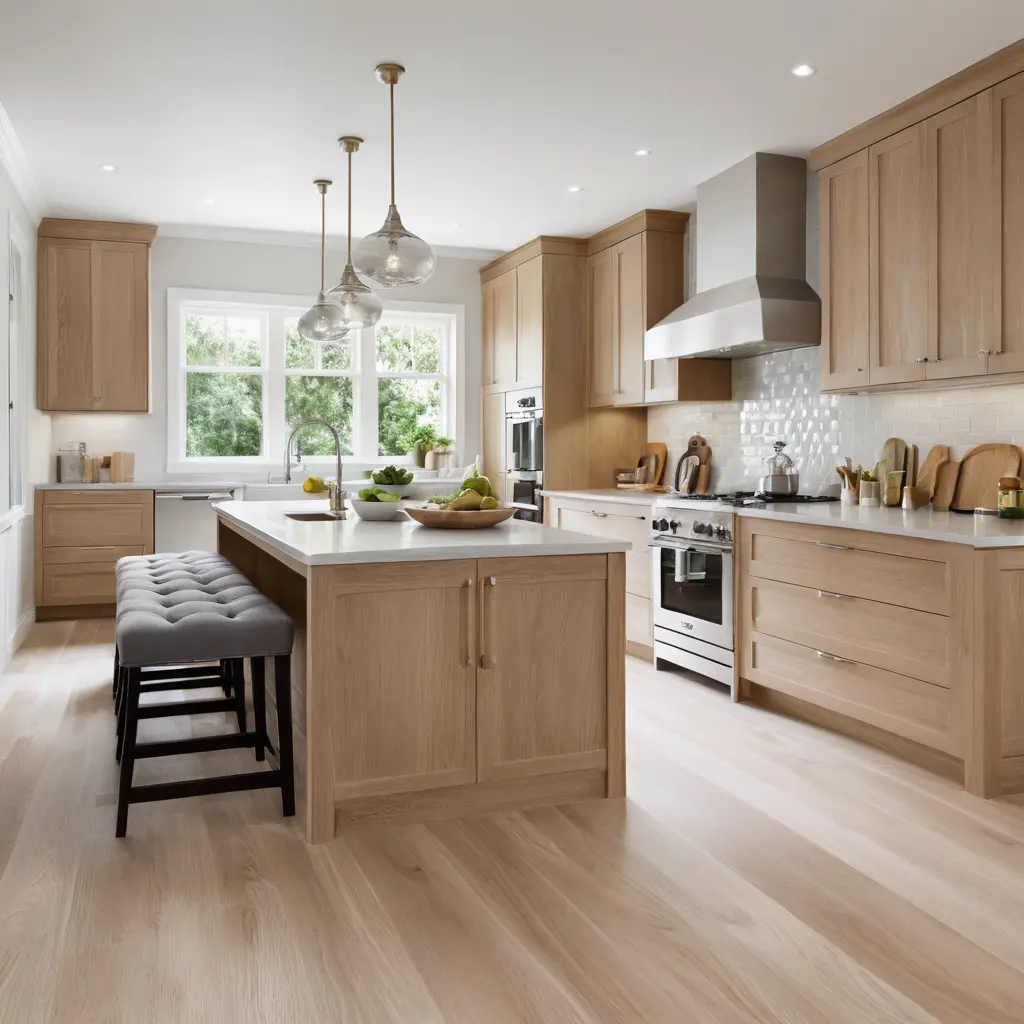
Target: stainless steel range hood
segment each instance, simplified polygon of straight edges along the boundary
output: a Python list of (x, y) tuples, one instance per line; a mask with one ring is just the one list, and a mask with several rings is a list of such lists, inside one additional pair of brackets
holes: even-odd
[(803, 159), (765, 153), (757, 153), (698, 187), (696, 225), (697, 294), (645, 333), (644, 359), (704, 357), (739, 358), (772, 351), (820, 345), (821, 332), (820, 298), (806, 281), (806, 163)]

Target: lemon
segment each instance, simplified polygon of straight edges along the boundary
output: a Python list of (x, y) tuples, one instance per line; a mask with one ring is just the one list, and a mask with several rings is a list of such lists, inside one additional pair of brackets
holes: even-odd
[(307, 493), (319, 493), (325, 491), (325, 483), (322, 477), (316, 476), (308, 476), (303, 484), (303, 490)]

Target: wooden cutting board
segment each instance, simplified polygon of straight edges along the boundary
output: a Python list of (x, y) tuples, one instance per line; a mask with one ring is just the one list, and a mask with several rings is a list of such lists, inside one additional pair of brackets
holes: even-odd
[(950, 450), (948, 445), (936, 445), (931, 448), (920, 467), (918, 475), (917, 486), (927, 491), (930, 495), (934, 497), (938, 474), (940, 467), (950, 459)]
[(904, 482), (905, 487), (912, 487), (916, 485), (918, 480), (918, 461), (919, 453), (917, 444), (911, 444), (907, 446), (906, 455), (906, 474)]
[(879, 459), (882, 474), (879, 478), (882, 484), (882, 489), (884, 493), (888, 471), (904, 471), (906, 467), (907, 444), (899, 438), (890, 438), (884, 442)]
[(959, 461), (948, 459), (939, 465), (936, 475), (932, 504), (933, 510), (939, 512), (948, 512), (955, 492), (961, 465)]
[(983, 444), (969, 450), (962, 459), (955, 493), (949, 508), (955, 511), (972, 511), (977, 508), (989, 508), (997, 508), (998, 482), (1001, 476), (1019, 476), (1021, 464), (1021, 450), (1012, 444)]
[(657, 459), (654, 469), (645, 482), (649, 484), (660, 485), (663, 481), (668, 455), (668, 447), (662, 442), (647, 442), (641, 454), (641, 459), (645, 459), (649, 456), (653, 456)]

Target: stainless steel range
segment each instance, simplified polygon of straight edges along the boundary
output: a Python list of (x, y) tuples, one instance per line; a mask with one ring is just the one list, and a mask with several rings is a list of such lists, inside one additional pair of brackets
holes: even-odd
[(693, 500), (693, 496), (666, 495), (656, 501), (652, 523), (654, 648), (656, 661), (664, 661), (699, 673), (730, 686), (734, 683), (733, 547), (734, 513), (727, 503), (713, 498), (703, 501)]

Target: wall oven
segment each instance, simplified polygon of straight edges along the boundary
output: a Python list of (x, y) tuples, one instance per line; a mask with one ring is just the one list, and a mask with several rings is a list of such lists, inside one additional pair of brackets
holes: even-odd
[(509, 392), (505, 396), (506, 424), (506, 455), (507, 477), (504, 497), (507, 504), (515, 506), (515, 518), (543, 523), (543, 504), (541, 496), (543, 463), (543, 425), (541, 388)]
[(653, 615), (656, 658), (699, 673), (728, 685), (733, 684), (734, 666), (733, 554), (731, 516), (725, 514), (721, 523), (696, 519), (674, 509), (658, 508), (656, 512), (651, 543), (653, 562)]

